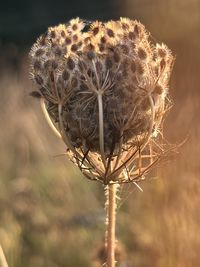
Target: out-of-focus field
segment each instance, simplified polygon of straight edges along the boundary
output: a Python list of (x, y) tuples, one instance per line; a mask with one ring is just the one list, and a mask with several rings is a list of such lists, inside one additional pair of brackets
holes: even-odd
[[(67, 159), (63, 154), (65, 150), (63, 143), (51, 132), (41, 112), (39, 102), (28, 95), (35, 88), (29, 80), (27, 51), (20, 51), (14, 45), (0, 46), (1, 55), (0, 60), (0, 242), (4, 250), (10, 267), (91, 267), (98, 266), (97, 257), (103, 243), (104, 229), (104, 191), (101, 185), (87, 180)], [(167, 117), (165, 123), (165, 136), (170, 142), (179, 144), (187, 137), (187, 141), (179, 150), (179, 155), (158, 167), (157, 172), (149, 175), (146, 181), (141, 184), (144, 192), (140, 192), (134, 185), (123, 186), (119, 192), (120, 197), (118, 211), (117, 236), (119, 240), (121, 267), (200, 267), (200, 261), (200, 140), (200, 7), (200, 1), (191, 0), (161, 1), (134, 1), (128, 0), (121, 5), (122, 15), (132, 17), (132, 11), (135, 7), (134, 15), (144, 23), (158, 42), (163, 41), (170, 47), (176, 56), (176, 60), (171, 81), (171, 94), (174, 106)]]

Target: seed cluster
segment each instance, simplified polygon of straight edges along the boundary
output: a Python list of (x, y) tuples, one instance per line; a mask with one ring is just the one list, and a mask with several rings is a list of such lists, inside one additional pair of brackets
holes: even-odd
[[(143, 25), (137, 21), (123, 18), (117, 21), (111, 21), (104, 23), (98, 21), (90, 23), (77, 18), (72, 20), (67, 24), (62, 24), (56, 27), (50, 27), (46, 33), (39, 38), (30, 51), (31, 65), (31, 76), (38, 86), (40, 95), (45, 99), (46, 108), (52, 119), (64, 133), (73, 148), (83, 151), (92, 151), (102, 155), (102, 149), (106, 160), (112, 152), (115, 156), (121, 148), (125, 150), (131, 145), (141, 142), (147, 134), (158, 129), (166, 106), (166, 98), (168, 91), (168, 85), (173, 59), (170, 50), (163, 44), (153, 45), (149, 40), (149, 34)], [(103, 149), (101, 146), (103, 141)]]

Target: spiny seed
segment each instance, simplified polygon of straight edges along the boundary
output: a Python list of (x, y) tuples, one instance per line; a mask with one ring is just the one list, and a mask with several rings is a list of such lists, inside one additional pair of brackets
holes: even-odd
[(131, 40), (135, 40), (136, 36), (134, 32), (133, 33), (132, 31), (128, 33), (128, 38)]
[(122, 23), (122, 29), (124, 30), (128, 30), (129, 29), (129, 25), (126, 23)]
[(75, 31), (79, 28), (78, 27), (77, 24), (73, 24), (75, 25), (72, 25), (72, 30)]
[(71, 47), (71, 51), (74, 52), (76, 52), (78, 50), (78, 46), (75, 44), (74, 43)]
[(40, 92), (36, 91), (32, 91), (30, 94), (30, 96), (34, 97), (35, 98), (41, 98), (42, 96)]
[(38, 60), (35, 61), (33, 66), (35, 70), (41, 70), (41, 62)]
[(52, 38), (56, 38), (56, 33), (53, 29), (50, 33), (50, 37)]
[(88, 59), (92, 60), (93, 58), (94, 60), (95, 55), (93, 51), (92, 52), (91, 50), (87, 52), (87, 55)]
[(114, 53), (113, 57), (115, 62), (118, 63), (120, 60), (120, 56), (119, 52), (115, 51), (114, 52)]
[(80, 40), (77, 44), (78, 47), (80, 48), (82, 46), (83, 42), (81, 41)]
[(35, 78), (36, 82), (38, 85), (42, 85), (43, 83), (43, 79), (40, 75), (36, 75)]
[(162, 86), (158, 85), (157, 84), (154, 90), (154, 94), (155, 93), (159, 95), (162, 94), (163, 90)]
[(71, 81), (71, 85), (72, 87), (76, 87), (78, 85), (78, 81), (76, 77), (73, 77)]
[(65, 40), (66, 45), (70, 45), (72, 41), (71, 40), (69, 37), (66, 37)]
[(112, 38), (114, 38), (115, 34), (114, 34), (113, 30), (108, 28), (107, 31), (108, 36)]
[(138, 37), (139, 33), (139, 26), (137, 25), (136, 24), (134, 28), (134, 32)]
[(92, 29), (93, 34), (96, 35), (97, 35), (99, 31), (99, 27), (96, 27)]
[(69, 79), (70, 76), (68, 71), (66, 70), (64, 70), (62, 74), (62, 77), (65, 81)]
[(79, 50), (76, 51), (77, 56), (81, 57), (83, 54), (83, 52)]
[(120, 47), (123, 53), (127, 55), (129, 52), (129, 47), (126, 45), (121, 45)]
[(67, 52), (67, 47), (65, 46), (63, 47), (62, 48), (62, 55), (65, 55)]
[(160, 62), (160, 68), (163, 69), (164, 69), (165, 65), (166, 67), (166, 62), (163, 58)]
[(51, 47), (55, 49), (57, 45), (56, 42), (51, 42)]
[(101, 43), (105, 44), (106, 42), (106, 37), (104, 35), (103, 38), (102, 36), (100, 40), (101, 42)]
[(147, 54), (144, 49), (140, 47), (138, 50), (138, 55), (141, 60), (145, 60), (147, 58)]
[(133, 42), (130, 43), (130, 47), (133, 53), (134, 52), (136, 51), (134, 51), (136, 47), (136, 44)]
[(48, 69), (51, 65), (52, 67), (52, 61), (50, 59), (44, 62), (44, 68)]
[(57, 69), (58, 67), (58, 62), (54, 60), (52, 62), (52, 67), (53, 69)]
[(166, 50), (165, 50), (161, 48), (159, 49), (158, 50), (158, 54), (161, 58), (165, 58), (167, 54)]
[(41, 40), (40, 38), (39, 42), (41, 46), (45, 46), (47, 42), (46, 37), (46, 36), (44, 33), (41, 37)]
[(71, 71), (72, 70), (75, 68), (75, 64), (71, 57), (70, 56), (67, 60), (67, 65)]
[(95, 46), (94, 45), (90, 43), (87, 47), (88, 50), (94, 50), (95, 48)]
[(74, 34), (76, 35), (73, 35), (72, 39), (73, 37), (73, 41), (77, 42), (78, 40), (78, 35)]
[(62, 52), (60, 48), (58, 46), (55, 51), (55, 55), (57, 56), (61, 56), (62, 54)]
[(91, 38), (90, 37), (86, 37), (85, 39), (84, 37), (84, 42), (86, 45), (89, 41), (90, 43)]
[(111, 69), (113, 65), (112, 60), (108, 57), (107, 57), (105, 62), (105, 66), (106, 64), (107, 69)]
[(103, 44), (99, 44), (99, 51), (101, 52), (105, 51), (105, 46)]
[(40, 48), (41, 49), (36, 50), (35, 55), (37, 57), (42, 56), (45, 52), (45, 50)]
[(61, 36), (64, 38), (66, 35), (64, 30), (61, 31)]

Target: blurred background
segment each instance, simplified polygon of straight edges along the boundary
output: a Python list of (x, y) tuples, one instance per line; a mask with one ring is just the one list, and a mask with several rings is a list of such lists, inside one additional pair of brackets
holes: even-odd
[(166, 43), (176, 56), (176, 60), (171, 81), (171, 94), (174, 104), (165, 122), (165, 136), (169, 142), (178, 144), (188, 137), (187, 143), (179, 149), (179, 154), (172, 160), (158, 167), (156, 173), (149, 175), (147, 180), (141, 184), (143, 193), (132, 185), (122, 186), (119, 191), (117, 234), (119, 267), (200, 267), (200, 261), (200, 152), (200, 0), (84, 0), (62, 0), (52, 1), (26, 0), (16, 1), (2, 1), (0, 11), (0, 240), (10, 267), (94, 267), (101, 266), (104, 231), (104, 191), (102, 185), (87, 180), (62, 154), (66, 152), (63, 143), (54, 136), (42, 115), (38, 101), (30, 97), (29, 93), (34, 90), (34, 85), (29, 81), (28, 64), (28, 53), (33, 42), (50, 26), (65, 22), (74, 17), (79, 17), (90, 20), (102, 20), (117, 19), (122, 16), (140, 20), (151, 33), (155, 41)]

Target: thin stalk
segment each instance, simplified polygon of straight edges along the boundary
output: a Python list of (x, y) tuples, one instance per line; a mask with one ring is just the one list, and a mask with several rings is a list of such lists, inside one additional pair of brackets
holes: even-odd
[(50, 117), (46, 108), (46, 107), (43, 97), (41, 100), (41, 104), (42, 110), (44, 114), (45, 118), (47, 121), (50, 127), (56, 135), (57, 137), (61, 138), (61, 136), (59, 132), (56, 128)]
[(3, 250), (0, 244), (0, 267), (8, 267), (8, 266), (5, 256), (3, 252)]
[(108, 186), (107, 184), (106, 190), (107, 204), (106, 202), (107, 219), (106, 223), (107, 225), (106, 242), (107, 256), (106, 267), (115, 267), (115, 249), (116, 241), (115, 237), (116, 219), (116, 194), (118, 185), (116, 184), (109, 184)]
[(99, 124), (99, 135), (100, 151), (101, 155), (103, 164), (104, 164), (105, 169), (106, 167), (105, 153), (104, 148), (104, 124), (103, 111), (103, 107), (102, 94), (100, 91), (98, 94), (98, 102)]

